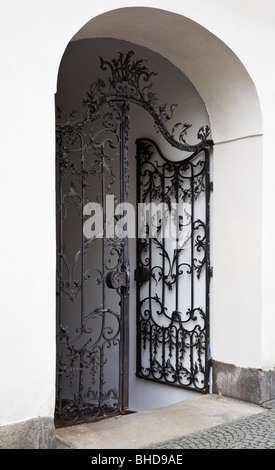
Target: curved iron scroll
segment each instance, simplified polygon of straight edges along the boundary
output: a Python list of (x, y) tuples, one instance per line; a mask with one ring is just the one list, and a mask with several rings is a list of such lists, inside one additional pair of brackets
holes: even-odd
[[(85, 111), (81, 119), (75, 119), (74, 113), (62, 123), (62, 111), (57, 106), (56, 141), (57, 169), (57, 219), (58, 235), (57, 268), (58, 298), (57, 307), (57, 384), (56, 415), (57, 423), (62, 425), (97, 418), (126, 410), (128, 401), (129, 269), (128, 239), (106, 238), (106, 218), (105, 195), (116, 193), (117, 203), (127, 202), (129, 190), (128, 153), (129, 111), (131, 103), (142, 107), (152, 116), (155, 127), (172, 146), (187, 152), (198, 152), (213, 145), (208, 126), (198, 129), (198, 144), (188, 144), (185, 139), (190, 125), (176, 123), (170, 133), (166, 123), (171, 120), (175, 106), (161, 105), (152, 89), (151, 78), (157, 74), (149, 71), (144, 60), (133, 60), (134, 51), (124, 55), (120, 53), (117, 59), (109, 61), (100, 58), (100, 68), (109, 74), (107, 80), (99, 79), (93, 83), (83, 100)], [(85, 221), (84, 207), (87, 203), (96, 201), (101, 205), (104, 221), (101, 233), (88, 239), (83, 236), (83, 225)], [(93, 297), (93, 305), (86, 306), (91, 280), (99, 293)], [(145, 268), (136, 272), (136, 280), (148, 279), (148, 273)], [(71, 225), (78, 234), (69, 252)], [(114, 384), (105, 376), (110, 370), (118, 372)], [(117, 294), (118, 301), (110, 302), (110, 292)], [(70, 217), (78, 212), (78, 222)], [(95, 262), (100, 253), (101, 265)], [(67, 314), (73, 305), (74, 313)], [(96, 198), (92, 188), (97, 191)]]

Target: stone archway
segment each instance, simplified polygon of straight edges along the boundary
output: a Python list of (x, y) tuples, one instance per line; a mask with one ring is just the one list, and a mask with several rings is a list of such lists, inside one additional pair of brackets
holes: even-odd
[(256, 89), (252, 80), (242, 63), (232, 50), (218, 38), (199, 24), (181, 15), (154, 8), (137, 7), (113, 10), (98, 16), (86, 23), (75, 35), (71, 40), (78, 40), (88, 38), (112, 38), (129, 41), (147, 48), (162, 55), (182, 71), (190, 80), (196, 88), (203, 100), (209, 113), (214, 142), (217, 143), (249, 136), (259, 135), (262, 131), (261, 113)]

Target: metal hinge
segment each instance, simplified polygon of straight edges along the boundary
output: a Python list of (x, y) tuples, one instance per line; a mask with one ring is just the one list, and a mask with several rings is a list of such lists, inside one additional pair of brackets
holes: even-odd
[(209, 267), (209, 276), (212, 277), (213, 277), (213, 267)]
[(211, 181), (210, 184), (210, 191), (213, 192), (213, 181)]

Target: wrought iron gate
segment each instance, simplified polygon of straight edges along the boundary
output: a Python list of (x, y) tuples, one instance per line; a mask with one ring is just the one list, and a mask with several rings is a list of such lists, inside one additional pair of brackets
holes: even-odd
[(137, 200), (139, 204), (144, 205), (148, 213), (139, 218), (139, 227), (144, 229), (143, 237), (137, 237), (137, 376), (172, 385), (178, 386), (208, 393), (208, 356), (209, 326), (209, 279), (211, 272), (209, 261), (209, 192), (211, 187), (209, 177), (209, 152), (207, 148), (203, 148), (182, 161), (172, 162), (163, 155), (155, 143), (146, 139), (137, 141)]
[[(110, 61), (101, 60), (101, 69), (110, 72), (107, 82), (100, 79), (93, 83), (83, 101), (85, 112), (82, 117), (76, 119), (73, 113), (65, 122), (61, 122), (61, 110), (57, 111), (56, 137), (57, 163), (57, 343), (57, 368), (56, 421), (58, 426), (124, 412), (128, 407), (129, 297), (129, 264), (128, 239), (108, 233), (108, 196), (113, 196), (114, 204), (127, 202), (129, 193), (128, 148), (129, 116), (130, 102), (142, 107), (152, 116), (156, 128), (171, 145), (183, 151), (197, 153), (212, 146), (208, 127), (200, 129), (198, 134), (199, 144), (188, 145), (183, 138), (189, 126), (176, 124), (170, 133), (165, 124), (172, 117), (173, 104), (167, 112), (167, 105), (160, 106), (148, 82), (154, 73), (149, 71), (142, 60), (133, 60), (133, 51)], [(208, 251), (204, 249), (204, 241), (197, 236), (196, 241), (204, 251), (206, 261), (195, 268), (193, 261), (192, 269), (200, 273), (209, 262)], [(147, 327), (141, 318), (139, 309), (139, 345), (144, 340), (147, 348), (148, 337), (143, 333)], [(185, 165), (194, 168), (193, 159), (188, 157), (183, 163), (174, 165), (180, 178)], [(99, 210), (101, 224), (96, 232), (97, 221), (91, 204), (96, 204)], [(189, 316), (194, 321), (196, 315), (205, 318), (201, 311), (193, 306)], [(185, 330), (181, 329), (179, 341), (187, 347)], [(139, 375), (148, 376), (140, 360)], [(171, 322), (178, 322), (178, 306)], [(201, 371), (202, 346), (197, 363)], [(149, 275), (156, 280), (154, 269)], [(89, 237), (83, 229), (88, 226)], [(154, 375), (151, 361), (150, 373)], [(193, 232), (197, 222), (193, 220)], [(193, 183), (201, 178), (196, 176)], [(180, 136), (176, 138), (178, 129)]]

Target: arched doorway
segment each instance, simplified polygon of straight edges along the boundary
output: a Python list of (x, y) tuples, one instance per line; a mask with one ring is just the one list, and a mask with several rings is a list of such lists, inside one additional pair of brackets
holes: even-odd
[[(212, 145), (209, 134), (209, 121), (204, 105), (194, 87), (183, 74), (162, 57), (136, 45), (103, 39), (79, 41), (70, 44), (61, 64), (58, 90), (56, 99), (58, 110), (66, 108), (68, 120), (58, 116), (57, 125), (58, 187), (58, 308), (57, 415), (62, 424), (100, 417), (127, 410), (128, 404), (129, 372), (159, 384), (176, 385), (179, 398), (181, 388), (207, 392), (209, 375), (208, 361), (209, 325), (209, 199), (210, 195), (209, 166), (209, 149)], [(179, 237), (172, 240), (160, 234), (160, 230), (146, 242), (146, 235), (141, 237), (129, 233), (130, 225), (128, 219), (128, 231), (123, 241), (116, 231), (107, 237), (108, 210), (115, 209), (116, 230), (123, 214), (117, 211), (119, 205), (129, 203), (135, 209), (139, 203), (167, 204), (165, 217), (175, 218), (170, 206), (180, 203), (186, 204), (182, 212), (187, 218), (183, 224), (181, 218), (178, 226), (189, 226), (189, 231), (185, 228), (183, 246), (179, 247)], [(79, 92), (85, 95), (85, 114), (68, 113), (76, 103), (81, 103)], [(151, 82), (154, 75), (147, 65), (158, 66), (157, 88), (161, 95), (159, 100)], [(98, 58), (101, 53), (111, 55), (111, 60), (101, 59), (101, 70), (111, 72), (104, 81), (104, 74), (97, 80), (100, 70)], [(180, 101), (172, 120), (174, 104), (161, 104), (166, 94), (171, 100), (171, 94)], [(189, 118), (195, 122), (189, 136), (189, 145), (186, 140)], [(98, 206), (100, 223), (97, 234), (95, 212)], [(137, 370), (133, 370), (133, 359), (137, 352)], [(142, 394), (145, 408), (149, 392)], [(130, 47), (135, 49), (136, 59), (130, 51)], [(129, 105), (136, 105), (130, 115)], [(142, 271), (147, 271), (146, 278), (141, 278)], [(161, 393), (167, 395), (167, 389)]]
[[(241, 341), (235, 342), (232, 349), (232, 340), (238, 331), (238, 337), (246, 334), (247, 322), (247, 315), (255, 319), (255, 326), (259, 318), (259, 303), (253, 301), (260, 293), (259, 269), (255, 270), (254, 262), (261, 258), (255, 254), (261, 250), (259, 230), (255, 230), (254, 220), (260, 221), (261, 217), (258, 194), (254, 190), (258, 183), (261, 170), (261, 115), (256, 91), (253, 83), (244, 66), (231, 50), (215, 36), (198, 24), (182, 16), (159, 10), (148, 8), (127, 8), (112, 11), (95, 18), (86, 24), (74, 38), (74, 43), (95, 37), (100, 38), (110, 37), (144, 46), (168, 59), (187, 75), (198, 91), (204, 102), (210, 119), (213, 140), (215, 141), (214, 154), (214, 170), (215, 190), (213, 194), (213, 221), (212, 230), (215, 241), (212, 252), (215, 276), (212, 283), (212, 328), (211, 355), (216, 361), (249, 364), (255, 355), (255, 343), (251, 334), (247, 341), (247, 349), (241, 348)], [(138, 410), (146, 407), (159, 406), (181, 400), (183, 395), (169, 392), (168, 401), (159, 400), (159, 387), (140, 384), (134, 378), (130, 386), (136, 393), (135, 402)], [(236, 172), (233, 161), (241, 168), (249, 166), (250, 174), (245, 193), (242, 188), (243, 181), (242, 172)], [(254, 253), (253, 259), (248, 253), (246, 241), (248, 237)], [(242, 282), (236, 283), (236, 271), (242, 273)], [(235, 220), (238, 220), (238, 230), (235, 230)], [(144, 392), (148, 392), (145, 404)], [(247, 235), (240, 238), (239, 232)], [(170, 103), (179, 101), (171, 99)], [(248, 216), (253, 212), (253, 218)], [(234, 295), (227, 294), (234, 291)], [(231, 249), (225, 250), (225, 246)]]

